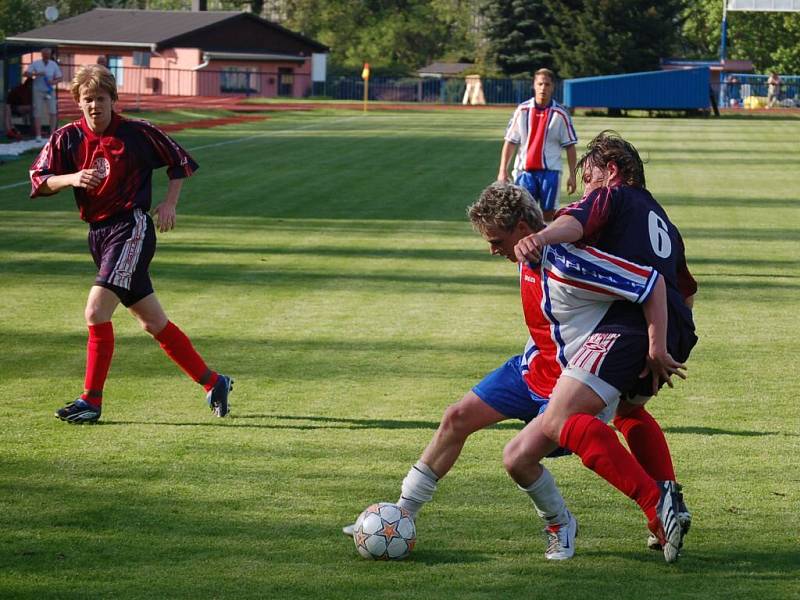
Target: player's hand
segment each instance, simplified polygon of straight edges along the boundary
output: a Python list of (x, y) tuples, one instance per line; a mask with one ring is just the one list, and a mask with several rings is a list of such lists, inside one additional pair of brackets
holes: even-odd
[(509, 177), (507, 172), (505, 171), (500, 171), (497, 176), (497, 180), (496, 181), (500, 183), (506, 183), (509, 181)]
[(576, 175), (573, 173), (571, 173), (568, 178), (567, 183), (567, 189), (569, 195), (574, 194), (577, 188)]
[(666, 350), (660, 351), (650, 349), (646, 361), (646, 365), (639, 377), (644, 378), (651, 374), (652, 386), (652, 396), (657, 395), (661, 383), (666, 383), (669, 387), (674, 388), (671, 377), (674, 375), (682, 379), (686, 379), (686, 373), (687, 367), (682, 363), (677, 362), (673, 358)]
[(102, 177), (100, 177), (96, 169), (84, 169), (73, 174), (72, 186), (78, 188), (83, 188), (91, 190), (99, 186), (102, 181)]
[(162, 202), (153, 209), (152, 212), (154, 219), (159, 231), (163, 233), (171, 230), (175, 227), (176, 219), (176, 209), (174, 204), (167, 202)]
[(540, 233), (533, 233), (521, 239), (515, 246), (514, 250), (518, 263), (529, 262), (535, 264), (539, 263), (541, 259), (541, 252), (545, 244)]

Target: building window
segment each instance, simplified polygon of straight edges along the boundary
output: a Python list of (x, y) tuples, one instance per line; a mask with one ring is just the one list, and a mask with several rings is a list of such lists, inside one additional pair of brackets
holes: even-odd
[(120, 88), (123, 86), (123, 58), (120, 56), (108, 56), (108, 68), (114, 76), (116, 83), (117, 87)]
[(134, 66), (149, 68), (150, 66), (150, 60), (151, 56), (150, 52), (134, 51), (133, 54), (133, 62)]
[(220, 83), (222, 92), (253, 93), (258, 92), (258, 76), (255, 68), (232, 67), (226, 67), (222, 70)]

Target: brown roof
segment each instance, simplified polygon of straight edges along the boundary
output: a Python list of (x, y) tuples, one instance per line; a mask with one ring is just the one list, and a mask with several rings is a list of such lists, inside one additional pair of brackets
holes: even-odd
[(161, 47), (170, 47), (181, 38), (194, 37), (201, 32), (205, 33), (220, 27), (235, 26), (247, 21), (251, 27), (255, 23), (280, 35), (291, 37), (316, 51), (328, 51), (327, 47), (317, 42), (250, 13), (230, 11), (165, 11), (97, 8), (85, 13), (5, 38), (11, 42), (55, 44), (119, 45)]
[(418, 70), (419, 73), (427, 73), (447, 75), (456, 75), (470, 68), (475, 66), (471, 63), (462, 63), (434, 62)]

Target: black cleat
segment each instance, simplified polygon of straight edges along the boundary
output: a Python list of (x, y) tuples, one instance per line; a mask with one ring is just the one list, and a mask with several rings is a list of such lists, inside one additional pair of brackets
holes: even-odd
[(214, 415), (218, 417), (225, 417), (229, 412), (228, 396), (233, 387), (233, 380), (227, 376), (219, 374), (218, 379), (215, 385), (207, 394), (207, 402)]
[(101, 415), (101, 407), (92, 405), (80, 398), (79, 398), (55, 412), (55, 416), (63, 421), (75, 424), (85, 424), (83, 423), (93, 424), (97, 422)]

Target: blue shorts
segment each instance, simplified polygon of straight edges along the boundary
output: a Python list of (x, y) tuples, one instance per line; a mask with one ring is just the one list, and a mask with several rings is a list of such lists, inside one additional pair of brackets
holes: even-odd
[(550, 170), (538, 170), (536, 171), (525, 171), (519, 174), (516, 179), (515, 184), (528, 190), (536, 201), (539, 202), (542, 211), (553, 211), (558, 208), (559, 189), (560, 177), (560, 171)]
[(530, 390), (522, 375), (521, 366), (521, 354), (511, 358), (504, 364), (493, 371), (471, 389), (482, 401), (508, 418), (516, 418), (528, 423), (544, 410), (548, 403), (548, 399), (542, 398)]
[[(521, 369), (522, 361), (522, 355), (516, 355), (508, 360), (505, 364), (493, 371), (471, 389), (482, 401), (508, 418), (517, 418), (527, 423), (531, 421), (544, 411), (548, 404), (549, 400), (541, 397), (531, 391), (523, 378)], [(569, 455), (570, 451), (559, 447), (547, 456), (551, 458)]]

